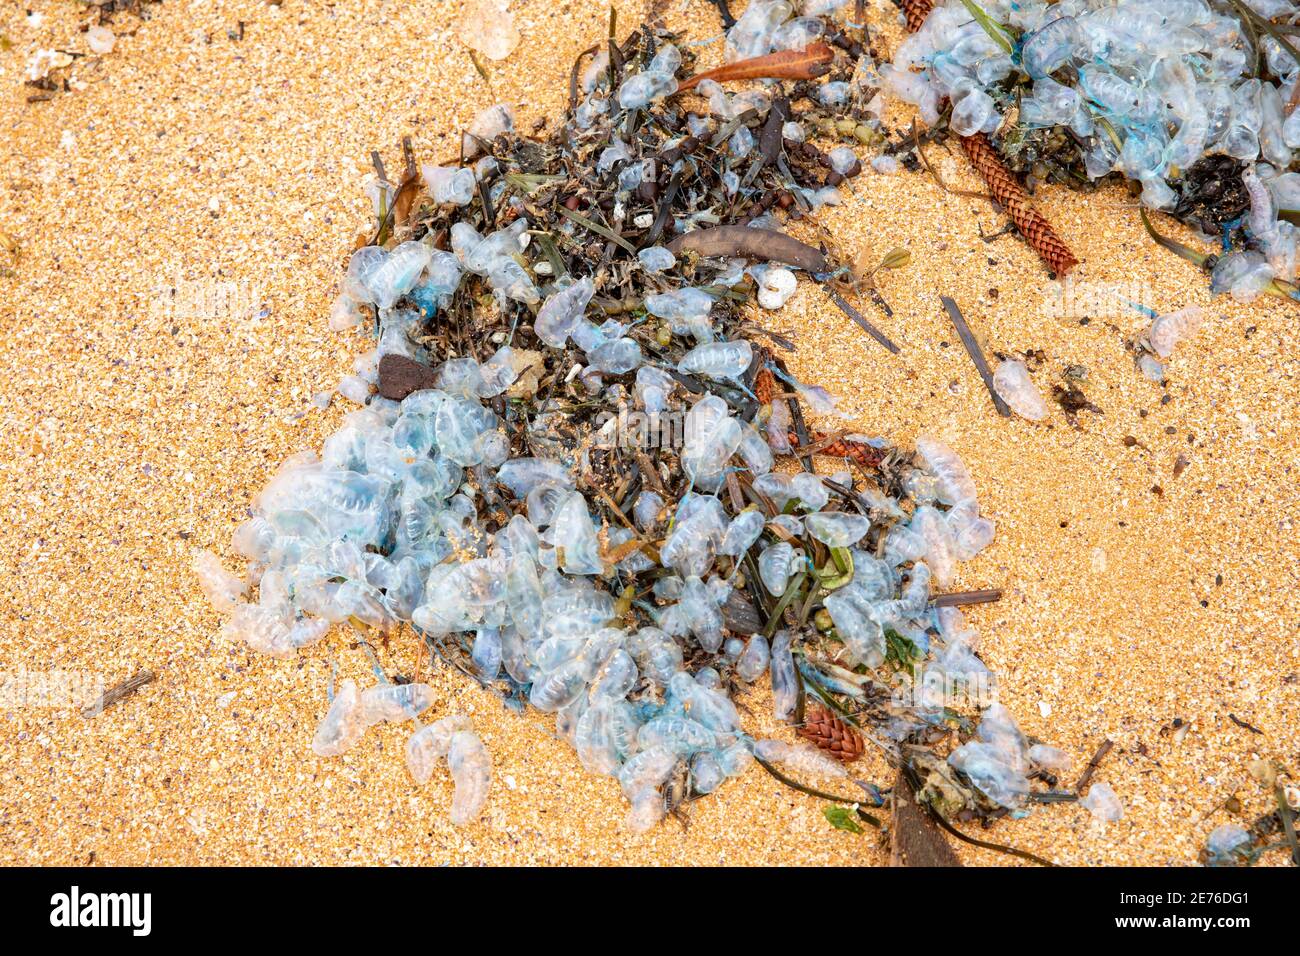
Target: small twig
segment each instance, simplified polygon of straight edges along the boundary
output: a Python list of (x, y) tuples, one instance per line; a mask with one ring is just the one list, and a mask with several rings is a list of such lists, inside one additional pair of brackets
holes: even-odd
[(881, 345), (893, 354), (898, 354), (901, 350), (885, 334), (871, 323), (857, 310), (833, 289), (828, 286), (823, 286), (833, 302), (850, 318)]
[(1004, 417), (1010, 417), (1012, 413), (1008, 405), (998, 394), (994, 386), (992, 374), (981, 348), (955, 301), (949, 297), (942, 295), (941, 300), (963, 344), (975, 365), (992, 399), (998, 414)]
[(1076, 792), (1082, 792), (1089, 784), (1095, 772), (1114, 746), (1113, 740), (1105, 739), (1094, 754), (1074, 788)]
[(1235, 725), (1257, 735), (1264, 735), (1264, 732), (1251, 724), (1236, 717), (1234, 713), (1229, 713), (1228, 717)]
[(106, 708), (131, 695), (147, 684), (153, 681), (156, 676), (155, 672), (148, 670), (144, 670), (105, 691), (95, 703), (84, 708), (81, 713), (84, 718), (92, 718), (103, 712)]
[(1074, 802), (1079, 801), (1079, 795), (1074, 792), (1052, 790), (1044, 792), (1033, 792), (1028, 795), (1029, 800), (1036, 803), (1047, 804)]
[(931, 605), (935, 607), (957, 607), (995, 602), (1001, 599), (1002, 593), (1001, 589), (980, 589), (960, 592), (953, 592), (934, 596), (931, 601)]
[(594, 56), (600, 48), (598, 43), (579, 53), (572, 66), (569, 83), (569, 90), (568, 113), (572, 114), (577, 107), (579, 75), (582, 61), (586, 56)]

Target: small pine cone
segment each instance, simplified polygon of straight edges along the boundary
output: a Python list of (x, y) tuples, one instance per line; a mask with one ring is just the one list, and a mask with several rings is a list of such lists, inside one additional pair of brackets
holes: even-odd
[(806, 706), (804, 724), (796, 730), (798, 735), (811, 741), (819, 748), (841, 761), (847, 763), (857, 760), (864, 750), (863, 739), (858, 731), (842, 719), (823, 706), (810, 702)]
[(1026, 195), (1014, 176), (1005, 166), (985, 134), (979, 133), (973, 136), (960, 138), (961, 144), (969, 159), (997, 201), (1006, 211), (1023, 236), (1044, 262), (1058, 276), (1063, 276), (1077, 264), (1077, 259), (1068, 247), (1059, 237), (1045, 218), (1032, 208)]
[[(844, 439), (837, 439), (814, 452), (814, 454), (840, 458), (850, 458), (865, 470), (876, 470), (885, 456), (883, 452), (868, 444)], [(791, 431), (787, 436), (797, 455), (801, 447), (797, 433)], [(826, 437), (825, 433), (811, 432), (809, 436), (810, 442), (815, 445)]]
[(765, 406), (770, 404), (775, 391), (775, 377), (768, 368), (764, 367), (759, 369), (755, 376), (753, 388), (754, 394), (760, 404)]
[(902, 7), (908, 31), (914, 33), (920, 29), (933, 7), (933, 0), (903, 0)]

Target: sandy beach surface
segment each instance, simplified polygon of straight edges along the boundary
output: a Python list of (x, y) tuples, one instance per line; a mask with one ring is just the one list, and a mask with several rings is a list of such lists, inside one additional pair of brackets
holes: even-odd
[[(459, 1), (173, 0), (115, 16), (116, 49), (104, 56), (89, 52), (80, 4), (34, 0), (0, 10), (0, 186), (0, 428), (0, 668), (6, 675), (77, 674), (111, 685), (147, 668), (157, 680), (95, 718), (33, 699), (0, 713), (0, 862), (58, 864), (887, 864), (880, 837), (832, 830), (818, 801), (787, 790), (757, 768), (692, 806), (688, 829), (671, 819), (641, 838), (622, 828), (626, 804), (613, 781), (587, 774), (546, 716), (515, 714), (456, 674), (430, 668), (412, 636), (397, 634), (378, 654), (389, 673), (420, 674), (440, 691), (435, 713), (469, 713), (494, 760), (493, 794), (480, 824), (453, 829), (447, 775), (416, 788), (403, 770), (401, 728), (380, 726), (344, 758), (320, 760), (308, 748), (332, 676), (366, 679), (370, 660), (340, 635), (287, 663), (226, 644), (189, 568), (194, 547), (212, 548), (235, 567), (228, 539), (257, 491), (286, 456), (319, 446), (350, 406), (344, 399), (321, 411), (308, 400), (349, 372), (361, 340), (329, 331), (325, 320), (344, 256), (366, 221), (370, 150), (398, 169), (403, 135), (426, 162), (455, 156), (457, 131), (492, 102), (513, 103), (522, 127), (561, 116), (571, 61), (608, 29), (605, 3), (515, 0), (521, 46), (481, 78), (453, 30)], [(1038, 204), (1080, 256), (1079, 283), (1123, 284), (1160, 313), (1198, 302), (1209, 309), (1205, 326), (1174, 353), (1165, 388), (1141, 376), (1126, 345), (1147, 322), (1138, 311), (1061, 306), (1042, 264), (1018, 238), (980, 239), (1005, 222), (988, 201), (947, 193), (924, 173), (865, 174), (822, 223), (846, 252), (908, 247), (912, 264), (880, 279), (893, 319), (860, 305), (902, 348), (898, 356), (877, 347), (810, 283), (765, 323), (794, 337), (793, 372), (838, 394), (848, 419), (823, 424), (906, 442), (935, 433), (964, 456), (998, 532), (994, 546), (961, 568), (955, 588), (1001, 587), (1003, 600), (969, 611), (1003, 699), (1027, 732), (1069, 751), (1075, 777), (1105, 738), (1116, 744), (1094, 779), (1112, 784), (1126, 808), (1122, 821), (1102, 825), (1075, 804), (1043, 807), (978, 834), (1068, 864), (1193, 864), (1211, 828), (1266, 813), (1269, 797), (1247, 770), (1260, 757), (1300, 773), (1300, 611), (1296, 535), (1300, 329), (1292, 306), (1209, 299), (1204, 277), (1148, 240), (1124, 191), (1041, 191)], [(990, 353), (1037, 353), (1033, 375), (1045, 393), (1076, 365), (1095, 411), (1071, 424), (1057, 406), (1045, 424), (998, 417), (938, 301), (957, 300)], [(76, 51), (72, 88), (32, 103), (23, 70), (37, 48)], [(668, 3), (668, 24), (704, 41), (720, 31), (712, 6)], [(979, 188), (963, 158), (932, 146), (928, 155), (950, 187)], [(763, 687), (742, 698), (752, 730), (781, 735)], [(900, 34), (893, 5), (867, 4), (887, 50)], [(854, 772), (884, 786), (892, 781), (884, 761), (870, 756)], [(1011, 858), (959, 844), (965, 863), (1003, 864)], [(642, 4), (619, 1), (620, 33), (641, 20)], [(217, 305), (190, 309), (186, 294), (223, 289)], [(699, 49), (706, 65), (721, 54), (719, 43)]]

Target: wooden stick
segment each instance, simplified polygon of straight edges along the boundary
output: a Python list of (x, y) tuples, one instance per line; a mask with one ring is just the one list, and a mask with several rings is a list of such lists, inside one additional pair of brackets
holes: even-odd
[(904, 773), (900, 770), (893, 789), (893, 826), (890, 831), (891, 867), (961, 867), (962, 863), (929, 813), (918, 805), (915, 794)]
[(872, 324), (834, 290), (828, 286), (824, 286), (832, 301), (849, 317), (881, 345), (893, 354), (898, 354), (901, 350), (886, 335)]
[(1114, 747), (1114, 742), (1106, 738), (1094, 754), (1074, 788), (1076, 792), (1081, 792), (1090, 782), (1093, 775), (1105, 758)]
[(976, 590), (935, 595), (930, 604), (935, 607), (956, 607), (996, 602), (1001, 599), (1002, 593), (1001, 589), (980, 589)]
[(1004, 400), (997, 394), (990, 369), (981, 348), (955, 301), (949, 297), (942, 295), (941, 300), (963, 344), (975, 365), (992, 399), (998, 414), (1004, 417), (1011, 417), (1011, 410)]

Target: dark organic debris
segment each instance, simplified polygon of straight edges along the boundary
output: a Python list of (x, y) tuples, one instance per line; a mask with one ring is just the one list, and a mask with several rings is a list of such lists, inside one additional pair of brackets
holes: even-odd
[(836, 291), (827, 286), (826, 291), (834, 304), (873, 338), (891, 353), (898, 354), (900, 351), (899, 347), (849, 303)]
[(1102, 410), (1089, 400), (1079, 385), (1073, 382), (1068, 382), (1064, 385), (1054, 385), (1052, 389), (1052, 396), (1062, 408), (1068, 421), (1077, 426), (1079, 412), (1088, 411), (1097, 414), (1103, 414)]
[(378, 390), (380, 395), (389, 400), (400, 401), (415, 391), (436, 387), (437, 373), (431, 368), (408, 357), (397, 353), (388, 353), (381, 357), (378, 369)]
[(1002, 589), (983, 589), (935, 595), (930, 602), (935, 607), (957, 607), (996, 602), (1002, 598)]
[(1075, 785), (1074, 789), (1078, 794), (1086, 790), (1094, 774), (1114, 747), (1114, 742), (1107, 737), (1091, 758), (1084, 771)]

